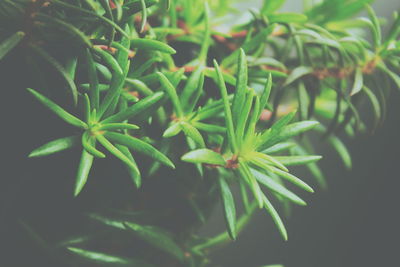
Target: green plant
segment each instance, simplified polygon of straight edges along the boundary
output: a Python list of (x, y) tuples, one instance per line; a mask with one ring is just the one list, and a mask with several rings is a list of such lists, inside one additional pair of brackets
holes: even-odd
[[(393, 24), (386, 35), (381, 34), (381, 21), (368, 4), (370, 0), (331, 0), (312, 5), (306, 1), (304, 14), (278, 12), (284, 1), (264, 1), (261, 9), (253, 12), (246, 23), (232, 26), (231, 32), (219, 32), (216, 27), (218, 20), (228, 14), (231, 1), (155, 0), (81, 0), (59, 1), (3, 0), (0, 4), (0, 60), (11, 60), (21, 50), (37, 75), (28, 74), (30, 102), (24, 109), (29, 111), (35, 100), (74, 128), (61, 129), (59, 138), (34, 149), (29, 155), (33, 159), (69, 149), (79, 150), (80, 159), (73, 185), (66, 190), (77, 198), (64, 200), (74, 227), (59, 226), (63, 231), (46, 231), (43, 225), (53, 224), (46, 216), (38, 224), (36, 216), (16, 216), (20, 224), (54, 262), (68, 266), (87, 266), (87, 261), (103, 265), (146, 266), (210, 266), (210, 252), (235, 238), (248, 223), (256, 210), (263, 208), (270, 214), (283, 238), (287, 240), (287, 232), (273, 202), (287, 210), (291, 204), (306, 205), (289, 184), (294, 185), (308, 192), (314, 192), (309, 185), (291, 173), (287, 167), (304, 165), (322, 188), (327, 184), (316, 162), (322, 157), (315, 154), (314, 144), (319, 137), (334, 147), (347, 168), (351, 168), (352, 163), (348, 150), (337, 134), (343, 133), (351, 137), (360, 132), (374, 131), (385, 119), (386, 102), (392, 87), (400, 88), (400, 60), (399, 50), (400, 18), (396, 12)], [(227, 231), (210, 238), (197, 237), (195, 233), (206, 222), (217, 198), (222, 201)], [(102, 176), (111, 175), (100, 167), (109, 161), (112, 172), (124, 164), (132, 182), (116, 181), (104, 184)], [(375, 118), (372, 122), (360, 110), (365, 99), (369, 101)], [(237, 216), (234, 197), (241, 198), (244, 208), (241, 215)], [(353, 19), (364, 8), (369, 16)], [(241, 192), (237, 196), (230, 190), (236, 184)], [(34, 231), (34, 220), (42, 229)], [(65, 166), (72, 167), (73, 163), (65, 159)], [(365, 29), (370, 32), (371, 43), (365, 33)], [(49, 70), (57, 76), (45, 75)], [(36, 120), (47, 121), (43, 116)]]

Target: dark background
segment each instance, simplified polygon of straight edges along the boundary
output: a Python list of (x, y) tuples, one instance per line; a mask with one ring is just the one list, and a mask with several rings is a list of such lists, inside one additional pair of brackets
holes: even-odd
[[(269, 215), (263, 210), (258, 213), (255, 220), (243, 233), (235, 243), (214, 253), (215, 262), (225, 267), (257, 267), (270, 264), (283, 264), (287, 267), (367, 267), (400, 266), (400, 229), (399, 204), (400, 176), (399, 172), (400, 162), (400, 118), (399, 91), (395, 91), (389, 102), (388, 117), (383, 126), (371, 135), (360, 136), (353, 140), (346, 140), (353, 157), (353, 170), (347, 172), (336, 154), (329, 150), (323, 152), (324, 158), (320, 163), (327, 177), (329, 186), (327, 190), (317, 190), (312, 196), (300, 195), (306, 198), (308, 207), (294, 207), (291, 217), (284, 219), (288, 230), (289, 238), (287, 242), (282, 241)], [(380, 0), (373, 5), (380, 16), (390, 18), (393, 11), (400, 7), (398, 0)], [(289, 1), (285, 6), (286, 10), (299, 10), (302, 1)], [(213, 220), (215, 226), (207, 228), (204, 232), (214, 232), (216, 228), (223, 229), (217, 223), (217, 219)], [(306, 173), (298, 175), (304, 178)], [(219, 217), (217, 208), (215, 217)]]

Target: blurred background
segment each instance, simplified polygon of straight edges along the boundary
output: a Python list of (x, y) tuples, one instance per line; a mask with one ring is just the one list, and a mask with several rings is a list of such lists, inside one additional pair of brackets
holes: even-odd
[[(271, 264), (282, 264), (286, 267), (367, 267), (400, 266), (399, 251), (400, 227), (399, 204), (400, 176), (399, 172), (400, 162), (400, 121), (400, 95), (398, 91), (393, 94), (389, 104), (388, 117), (383, 126), (373, 134), (360, 136), (355, 140), (347, 140), (353, 159), (353, 170), (347, 171), (335, 153), (327, 148), (323, 153), (324, 159), (320, 162), (328, 181), (328, 190), (318, 190), (312, 195), (302, 194), (308, 203), (307, 207), (294, 207), (290, 218), (284, 218), (289, 234), (289, 241), (283, 242), (269, 215), (264, 210), (257, 213), (253, 222), (233, 244), (214, 253), (214, 260), (217, 265), (225, 267), (258, 267)], [(394, 11), (400, 9), (400, 2), (396, 0), (380, 0), (373, 5), (378, 15), (390, 19)], [(215, 217), (204, 231), (207, 234), (215, 232), (224, 228), (220, 207), (215, 209)], [(284, 7), (284, 11), (300, 11), (302, 7), (302, 0), (288, 0)], [(255, 1), (250, 5), (248, 0), (242, 4), (243, 13), (248, 8), (257, 8), (261, 1)], [(307, 173), (298, 171), (299, 177), (306, 177)]]

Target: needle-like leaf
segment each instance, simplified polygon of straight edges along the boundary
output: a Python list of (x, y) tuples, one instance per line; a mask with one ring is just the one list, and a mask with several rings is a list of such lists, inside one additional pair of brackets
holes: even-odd
[(69, 136), (71, 137), (66, 137), (54, 140), (39, 147), (33, 150), (29, 155), (29, 157), (41, 157), (49, 155), (69, 149), (79, 144), (79, 138), (76, 136)]
[(132, 136), (111, 132), (107, 132), (103, 135), (112, 141), (118, 144), (120, 144), (128, 147), (128, 148), (151, 157), (153, 159), (158, 161), (171, 168), (175, 168), (174, 164), (163, 154), (151, 145), (137, 138), (131, 137)]
[(66, 122), (77, 127), (85, 129), (88, 128), (87, 124), (73, 115), (69, 113), (61, 107), (46, 97), (36, 91), (32, 89), (28, 88), (27, 90), (40, 102), (46, 107), (56, 114), (57, 115)]
[(83, 149), (78, 169), (76, 177), (75, 187), (74, 194), (75, 198), (79, 194), (85, 185), (87, 181), (89, 173), (93, 163), (94, 157), (90, 154), (84, 149)]
[(224, 215), (226, 222), (228, 232), (231, 238), (231, 239), (236, 240), (237, 235), (236, 232), (236, 210), (233, 196), (230, 189), (228, 185), (223, 177), (219, 177), (218, 179), (220, 190), (223, 205), (224, 211)]
[(25, 33), (20, 31), (15, 33), (8, 38), (2, 42), (0, 44), (0, 60), (6, 55), (15, 47), (21, 42), (25, 35)]
[(215, 165), (225, 166), (226, 162), (222, 155), (214, 151), (207, 149), (200, 149), (192, 151), (191, 151), (182, 156), (181, 160), (192, 163), (199, 163)]
[(219, 66), (218, 65), (217, 61), (214, 60), (214, 67), (216, 71), (217, 75), (218, 86), (220, 90), (221, 96), (223, 100), (224, 105), (225, 117), (225, 121), (227, 129), (228, 137), (228, 141), (233, 152), (236, 153), (238, 149), (238, 146), (236, 140), (237, 140), (235, 135), (233, 119), (229, 101), (226, 87), (224, 79), (221, 71)]
[(172, 238), (170, 234), (164, 230), (160, 228), (152, 226), (135, 224), (135, 223), (126, 222), (125, 225), (127, 229), (131, 231), (140, 238), (148, 243), (153, 246), (173, 256), (177, 259), (182, 262), (184, 259), (184, 254), (182, 250), (176, 243)]

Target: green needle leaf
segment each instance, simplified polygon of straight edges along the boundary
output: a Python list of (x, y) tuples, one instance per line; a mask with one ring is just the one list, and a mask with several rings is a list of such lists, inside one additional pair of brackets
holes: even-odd
[(100, 96), (99, 87), (99, 82), (95, 63), (93, 59), (93, 57), (89, 49), (86, 49), (85, 52), (86, 59), (88, 70), (88, 76), (90, 88), (89, 92), (90, 96), (90, 101), (95, 109), (98, 110), (99, 106), (99, 100)]
[(177, 259), (182, 262), (184, 259), (184, 253), (182, 250), (171, 237), (169, 233), (162, 229), (154, 226), (142, 225), (131, 223), (126, 222), (125, 225), (127, 229), (131, 231), (137, 236), (151, 245), (173, 256)]
[(184, 132), (186, 136), (191, 138), (197, 145), (198, 147), (203, 148), (206, 146), (203, 138), (200, 132), (194, 127), (191, 124), (184, 121), (183, 121), (180, 123)]
[(226, 162), (222, 155), (214, 151), (207, 149), (200, 149), (192, 151), (191, 151), (182, 156), (181, 160), (184, 161), (192, 163), (201, 163), (205, 164), (218, 165), (225, 166)]
[(236, 153), (238, 149), (238, 146), (236, 142), (236, 138), (234, 129), (234, 125), (231, 111), (227, 90), (223, 76), (219, 66), (216, 60), (214, 60), (214, 67), (216, 71), (217, 75), (218, 85), (224, 105), (225, 117), (225, 121), (227, 129), (228, 135), (228, 139), (231, 149), (233, 153)]
[(35, 157), (41, 157), (49, 155), (69, 149), (79, 144), (79, 138), (76, 136), (69, 136), (71, 137), (66, 137), (54, 140), (39, 147), (33, 150), (29, 155), (30, 158)]
[(64, 109), (49, 99), (36, 91), (32, 89), (28, 88), (27, 90), (40, 102), (49, 109), (61, 118), (61, 119), (70, 124), (80, 128), (86, 129), (88, 128), (87, 124), (73, 115), (64, 110)]
[(15, 47), (21, 42), (25, 35), (25, 33), (20, 31), (15, 33), (14, 34), (2, 42), (0, 44), (0, 60), (6, 55)]
[(104, 253), (91, 251), (73, 247), (67, 247), (68, 250), (73, 253), (90, 261), (95, 262), (101, 264), (111, 264), (115, 265), (117, 264), (121, 265), (125, 265), (133, 267), (154, 267), (154, 266), (140, 260), (137, 260), (120, 257), (107, 254)]
[(126, 165), (128, 169), (130, 175), (133, 181), (136, 186), (136, 188), (140, 188), (142, 183), (141, 174), (136, 162), (133, 157), (131, 153), (127, 147), (125, 146), (116, 144), (115, 146), (132, 162), (132, 164), (136, 166), (137, 167), (133, 168), (132, 165)]
[(273, 179), (262, 173), (253, 169), (251, 169), (251, 171), (254, 176), (257, 180), (257, 181), (265, 186), (272, 191), (288, 199), (294, 203), (303, 206), (307, 206), (306, 202), (299, 197), (295, 194), (287, 189), (282, 185), (274, 181)]
[(224, 209), (224, 214), (228, 231), (229, 235), (231, 239), (236, 240), (237, 235), (236, 232), (236, 212), (234, 200), (233, 196), (230, 189), (228, 185), (223, 177), (219, 177), (218, 179), (219, 183), (220, 191)]
[(259, 138), (259, 143), (264, 145), (266, 147), (276, 143), (275, 141), (282, 130), (284, 126), (286, 126), (293, 118), (297, 111), (292, 111), (284, 116), (275, 123), (273, 124), (271, 128), (265, 131), (262, 134)]
[(75, 37), (83, 44), (87, 47), (92, 47), (92, 44), (87, 36), (80, 30), (73, 25), (62, 20), (42, 13), (38, 13), (35, 17), (36, 18), (40, 20), (41, 20), (48, 25), (50, 25), (55, 28), (63, 30), (68, 33), (69, 33)]
[(116, 130), (120, 130), (124, 129), (129, 130), (136, 130), (140, 128), (140, 127), (134, 124), (126, 123), (108, 123), (104, 124), (102, 123), (98, 130), (103, 131)]
[(363, 86), (363, 90), (366, 94), (370, 101), (372, 105), (375, 117), (375, 128), (376, 128), (382, 115), (381, 108), (379, 101), (375, 95), (367, 86)]
[(195, 121), (196, 122), (192, 122), (192, 125), (199, 130), (209, 133), (225, 134), (226, 132), (226, 128), (224, 127), (219, 126), (211, 124), (204, 123)]
[(295, 144), (297, 143), (289, 142), (283, 142), (272, 146), (267, 149), (263, 151), (262, 152), (262, 153), (267, 154), (271, 154), (281, 152), (289, 149), (297, 145)]
[(140, 33), (144, 32), (145, 27), (147, 22), (147, 9), (145, 0), (140, 0), (142, 11), (142, 16), (140, 29)]
[(322, 156), (314, 155), (311, 155), (307, 156), (274, 156), (274, 159), (286, 166), (294, 166), (307, 164), (315, 162), (320, 160), (321, 158), (322, 160)]
[[(95, 139), (94, 137), (90, 136), (90, 132), (89, 131), (85, 131), (82, 136), (82, 145), (85, 150), (89, 153), (95, 157), (101, 158), (105, 158), (106, 157), (105, 154), (95, 148)], [(93, 143), (94, 145), (92, 145), (92, 141)]]
[(260, 117), (262, 112), (265, 108), (268, 102), (272, 87), (272, 77), (271, 73), (269, 73), (268, 78), (265, 85), (263, 92), (260, 98), (260, 108), (258, 113), (258, 118)]
[(119, 112), (101, 121), (101, 124), (105, 124), (117, 122), (121, 122), (131, 118), (135, 116), (145, 112), (151, 109), (163, 98), (164, 94), (163, 92), (157, 92), (141, 100), (135, 104), (131, 106), (126, 109)]
[(363, 75), (362, 70), (361, 68), (357, 68), (355, 71), (354, 82), (353, 87), (350, 94), (352, 96), (358, 93), (363, 87), (363, 83), (364, 83), (363, 79)]
[(151, 145), (137, 138), (132, 137), (130, 136), (117, 133), (109, 132), (107, 132), (103, 135), (112, 141), (118, 144), (124, 145), (131, 149), (140, 153), (142, 153), (152, 158), (153, 159), (158, 161), (169, 167), (174, 169), (175, 167), (174, 165), (169, 158), (166, 157), (166, 156)]
[(313, 128), (319, 124), (319, 122), (315, 121), (303, 121), (301, 122), (297, 122), (283, 127), (281, 131), (274, 137), (268, 140), (267, 139), (265, 143), (263, 143), (261, 147), (264, 148), (275, 144), (279, 142), (284, 141), (307, 131)]
[(52, 65), (57, 72), (62, 76), (70, 88), (72, 93), (73, 99), (75, 104), (77, 104), (78, 98), (78, 91), (76, 86), (73, 80), (63, 66), (54, 58), (44, 50), (41, 47), (33, 45), (30, 45), (31, 48), (51, 65)]
[(159, 72), (157, 72), (160, 82), (165, 89), (170, 98), (174, 108), (174, 110), (178, 118), (182, 118), (184, 115), (181, 103), (177, 94), (175, 88), (169, 80), (163, 73)]
[(168, 138), (175, 136), (181, 132), (182, 130), (181, 123), (179, 122), (174, 122), (164, 131), (163, 136), (163, 137)]
[(81, 191), (86, 183), (88, 178), (89, 173), (93, 163), (94, 157), (90, 154), (84, 149), (82, 153), (77, 173), (75, 186), (74, 195), (75, 197), (78, 196)]
[(137, 168), (136, 164), (132, 162), (130, 158), (128, 157), (115, 146), (102, 135), (97, 135), (96, 137), (99, 142), (112, 154), (119, 159), (128, 166), (133, 169)]
[(287, 86), (295, 81), (300, 78), (313, 72), (313, 68), (305, 66), (301, 66), (294, 69), (287, 78), (283, 86)]
[(287, 172), (281, 170), (274, 167), (269, 167), (269, 170), (297, 186), (303, 189), (308, 192), (313, 193), (314, 191), (310, 186), (297, 177)]
[(129, 38), (129, 36), (121, 27), (111, 20), (103, 16), (96, 13), (82, 8), (78, 6), (73, 5), (60, 0), (52, 0), (52, 3), (66, 8), (67, 9), (73, 10), (83, 14), (85, 14), (85, 16), (92, 16), (97, 18), (103, 22), (113, 27), (118, 31), (124, 36)]
[(236, 126), (237, 127), (239, 119), (245, 117), (247, 117), (242, 115), (243, 106), (246, 101), (246, 92), (248, 80), (247, 65), (247, 61), (245, 53), (243, 49), (241, 47), (238, 60), (238, 68), (236, 84), (236, 93), (235, 91), (232, 107), (232, 111), (234, 126)]
[(286, 242), (288, 239), (287, 231), (279, 215), (271, 203), (264, 194), (263, 198), (264, 200), (264, 206), (265, 208), (271, 216), (274, 222), (278, 228), (280, 232), (281, 235)]
[[(177, 51), (167, 44), (166, 43), (155, 40), (142, 38), (131, 39), (131, 47), (146, 50), (154, 50), (169, 54), (175, 54), (176, 52)], [(156, 62), (160, 60), (158, 59), (157, 58)]]

